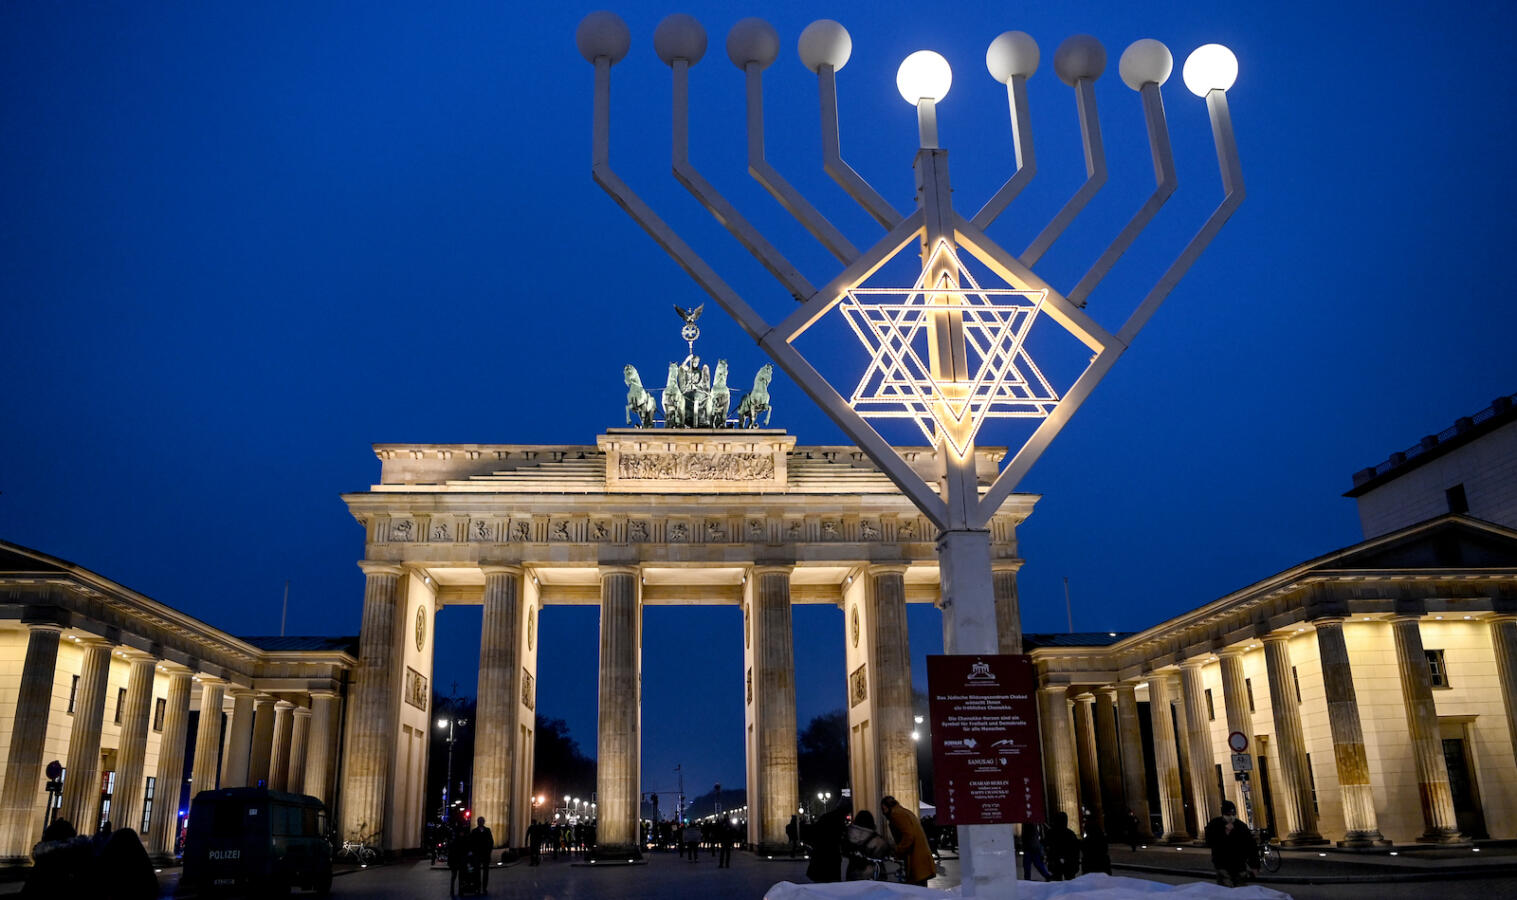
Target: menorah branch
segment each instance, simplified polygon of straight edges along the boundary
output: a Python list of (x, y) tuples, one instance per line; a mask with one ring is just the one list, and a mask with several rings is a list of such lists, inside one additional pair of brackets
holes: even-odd
[(1094, 78), (1080, 78), (1074, 83), (1087, 179), (1064, 206), (1018, 258), (1025, 266), (1033, 266), (1063, 233), (1107, 181), (1107, 169), (1094, 92)]
[(833, 66), (824, 64), (818, 68), (819, 91), (824, 164), (824, 171), (874, 218), (887, 229), (894, 228), (901, 220), (901, 215), (841, 157), (835, 74)]
[(971, 219), (975, 227), (984, 230), (1014, 201), (1036, 174), (1037, 166), (1032, 137), (1030, 116), (1026, 91), (1026, 75), (1014, 74), (1006, 82), (1013, 140), (1016, 169), (1011, 177), (982, 207)]

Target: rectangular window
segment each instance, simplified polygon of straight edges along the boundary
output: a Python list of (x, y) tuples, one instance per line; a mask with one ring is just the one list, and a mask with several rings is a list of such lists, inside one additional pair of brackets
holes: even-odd
[(124, 706), (126, 699), (127, 689), (123, 687), (118, 689), (117, 699), (114, 716), (114, 724), (121, 725), (124, 712)]
[(1212, 689), (1205, 689), (1204, 693), (1208, 719), (1208, 721), (1215, 721), (1215, 712), (1213, 694)]
[(1427, 660), (1431, 677), (1431, 685), (1436, 688), (1446, 688), (1450, 686), (1443, 649), (1424, 650)]
[(1224, 779), (1224, 772), (1221, 764), (1215, 764), (1215, 775), (1219, 792), (1219, 796), (1225, 798), (1227, 795), (1227, 790)]
[(1296, 666), (1292, 666), (1292, 675), (1295, 697), (1298, 704), (1302, 702), (1301, 697), (1301, 693), (1298, 670)]
[(1251, 678), (1245, 678), (1245, 685), (1249, 711), (1252, 713), (1256, 711), (1254, 695)]
[(75, 706), (78, 686), (80, 675), (73, 675), (72, 677), (67, 709), (67, 713), (71, 715), (75, 712)]
[(156, 778), (152, 776), (148, 776), (145, 783), (144, 800), (142, 819), (139, 833), (144, 835), (149, 833), (151, 821), (152, 810), (155, 796)]
[(1311, 756), (1308, 752), (1305, 756), (1313, 809), (1314, 815), (1320, 815), (1320, 811), (1318, 803), (1318, 798), (1317, 787), (1311, 761)]
[(159, 732), (163, 731), (166, 706), (166, 698), (156, 698), (152, 727), (154, 731)]
[(1461, 482), (1445, 490), (1448, 513), (1455, 514), (1464, 514), (1469, 512), (1469, 506), (1464, 486)]

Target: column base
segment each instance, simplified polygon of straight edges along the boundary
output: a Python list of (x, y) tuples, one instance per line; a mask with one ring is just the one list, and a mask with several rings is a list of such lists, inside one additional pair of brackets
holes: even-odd
[(1337, 847), (1345, 849), (1376, 849), (1393, 846), (1392, 842), (1384, 838), (1378, 830), (1371, 831), (1351, 832), (1345, 834), (1344, 838), (1336, 843)]
[(635, 845), (605, 844), (597, 844), (590, 853), (590, 858), (594, 860), (619, 861), (624, 862), (642, 860), (642, 849)]
[(1461, 834), (1455, 829), (1434, 829), (1426, 832), (1416, 839), (1416, 843), (1426, 843), (1444, 845), (1473, 845), (1473, 840)]
[(1166, 844), (1180, 844), (1191, 843), (1193, 839), (1188, 833), (1180, 832), (1166, 833), (1158, 842)]
[(149, 854), (150, 861), (154, 866), (160, 868), (180, 865), (178, 858), (171, 854), (163, 854)]
[(0, 857), (0, 867), (24, 867), (32, 865), (32, 860), (30, 856), (26, 855), (8, 856)]
[(1314, 832), (1292, 834), (1281, 840), (1281, 845), (1287, 847), (1310, 846), (1326, 845), (1331, 842)]

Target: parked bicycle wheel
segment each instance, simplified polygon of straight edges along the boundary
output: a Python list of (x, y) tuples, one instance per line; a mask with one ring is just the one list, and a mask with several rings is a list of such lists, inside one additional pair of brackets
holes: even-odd
[(1260, 848), (1261, 864), (1263, 869), (1270, 873), (1274, 873), (1279, 870), (1281, 863), (1281, 857), (1278, 849), (1273, 843), (1266, 843)]

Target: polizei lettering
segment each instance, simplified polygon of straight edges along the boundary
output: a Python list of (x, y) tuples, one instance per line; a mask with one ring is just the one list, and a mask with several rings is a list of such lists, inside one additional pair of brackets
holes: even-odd
[(232, 860), (240, 858), (240, 849), (222, 850), (209, 850), (208, 857), (211, 860)]

